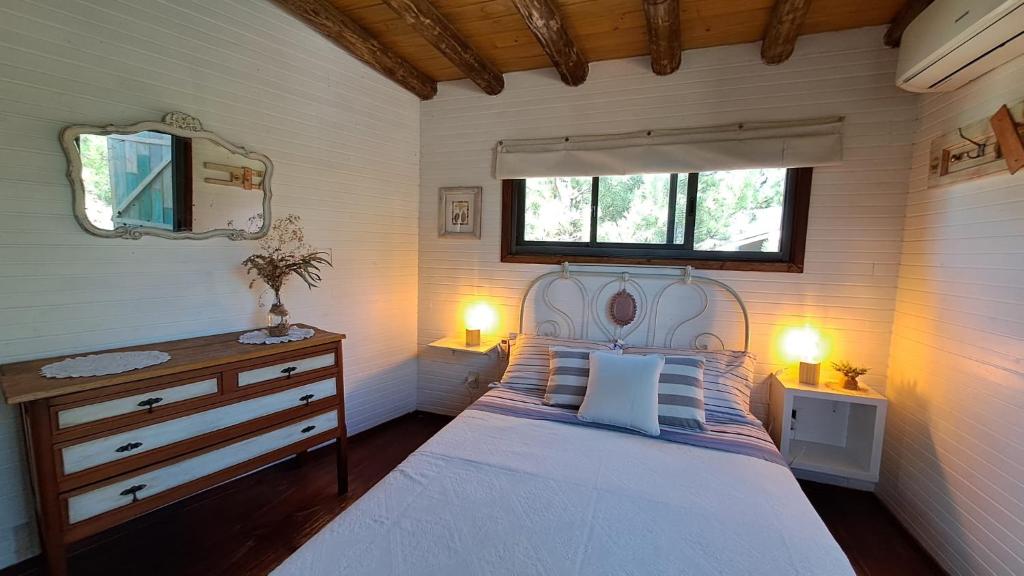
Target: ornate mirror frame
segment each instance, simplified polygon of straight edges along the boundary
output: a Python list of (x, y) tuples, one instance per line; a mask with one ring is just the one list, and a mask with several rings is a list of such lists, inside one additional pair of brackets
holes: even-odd
[[(109, 125), (104, 127), (81, 125), (66, 126), (60, 133), (60, 141), (68, 163), (67, 177), (72, 187), (74, 217), (86, 232), (99, 237), (139, 239), (146, 235), (170, 239), (185, 239), (198, 240), (216, 237), (226, 237), (232, 240), (250, 240), (262, 238), (269, 232), (271, 224), (271, 200), (272, 194), (270, 184), (273, 166), (268, 157), (228, 142), (216, 134), (204, 130), (199, 119), (182, 112), (171, 112), (164, 116), (162, 122), (147, 121), (129, 125)], [(81, 177), (82, 163), (76, 140), (82, 134), (129, 134), (141, 131), (157, 131), (185, 138), (205, 138), (236, 154), (265, 163), (266, 169), (260, 186), (263, 192), (263, 224), (259, 231), (249, 232), (244, 230), (223, 228), (199, 232), (184, 231), (178, 232), (143, 226), (122, 226), (109, 231), (93, 225), (86, 213), (84, 184)]]

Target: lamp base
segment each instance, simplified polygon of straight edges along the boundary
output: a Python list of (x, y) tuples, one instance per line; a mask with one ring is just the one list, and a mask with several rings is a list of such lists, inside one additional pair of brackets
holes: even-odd
[(809, 386), (818, 386), (820, 378), (820, 363), (812, 363), (800, 362), (799, 367), (799, 383)]
[(466, 337), (465, 341), (467, 346), (471, 347), (480, 346), (481, 342), (481, 332), (478, 328), (477, 330), (466, 329)]

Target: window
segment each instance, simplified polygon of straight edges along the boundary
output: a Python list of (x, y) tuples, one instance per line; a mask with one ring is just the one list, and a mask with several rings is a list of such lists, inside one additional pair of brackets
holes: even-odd
[(690, 265), (705, 268), (802, 272), (808, 205), (812, 168), (793, 169), (757, 169), (679, 174), (643, 174), (618, 176), (530, 178), (504, 181), (502, 261), (514, 262), (555, 263), (565, 261), (622, 264), (643, 264)]

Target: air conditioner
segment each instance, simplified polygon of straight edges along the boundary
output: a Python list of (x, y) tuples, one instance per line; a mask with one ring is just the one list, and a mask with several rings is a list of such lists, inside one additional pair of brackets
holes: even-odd
[(954, 90), (986, 72), (1024, 53), (1024, 0), (936, 0), (911, 22), (903, 34), (897, 65), (897, 85), (902, 89), (915, 92), (940, 92)]

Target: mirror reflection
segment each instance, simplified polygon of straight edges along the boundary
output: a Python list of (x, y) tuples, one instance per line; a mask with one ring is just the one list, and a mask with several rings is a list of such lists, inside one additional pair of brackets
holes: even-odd
[(224, 228), (258, 229), (262, 227), (262, 180), (266, 169), (264, 163), (232, 153), (207, 139), (191, 139), (153, 131), (128, 134), (84, 134), (78, 138), (82, 161), (82, 180), (85, 188), (86, 214), (93, 225), (104, 230), (112, 230), (121, 226), (147, 226), (173, 231), (200, 231)]
[(224, 235), (234, 239), (257, 238), (265, 234), (265, 220), (269, 206), (269, 159), (229, 144), (211, 133), (152, 122), (126, 127), (69, 127), (65, 143), (72, 169), (71, 176), (76, 195), (76, 215), (86, 230), (96, 235), (136, 237), (146, 234), (175, 238), (197, 238)]

